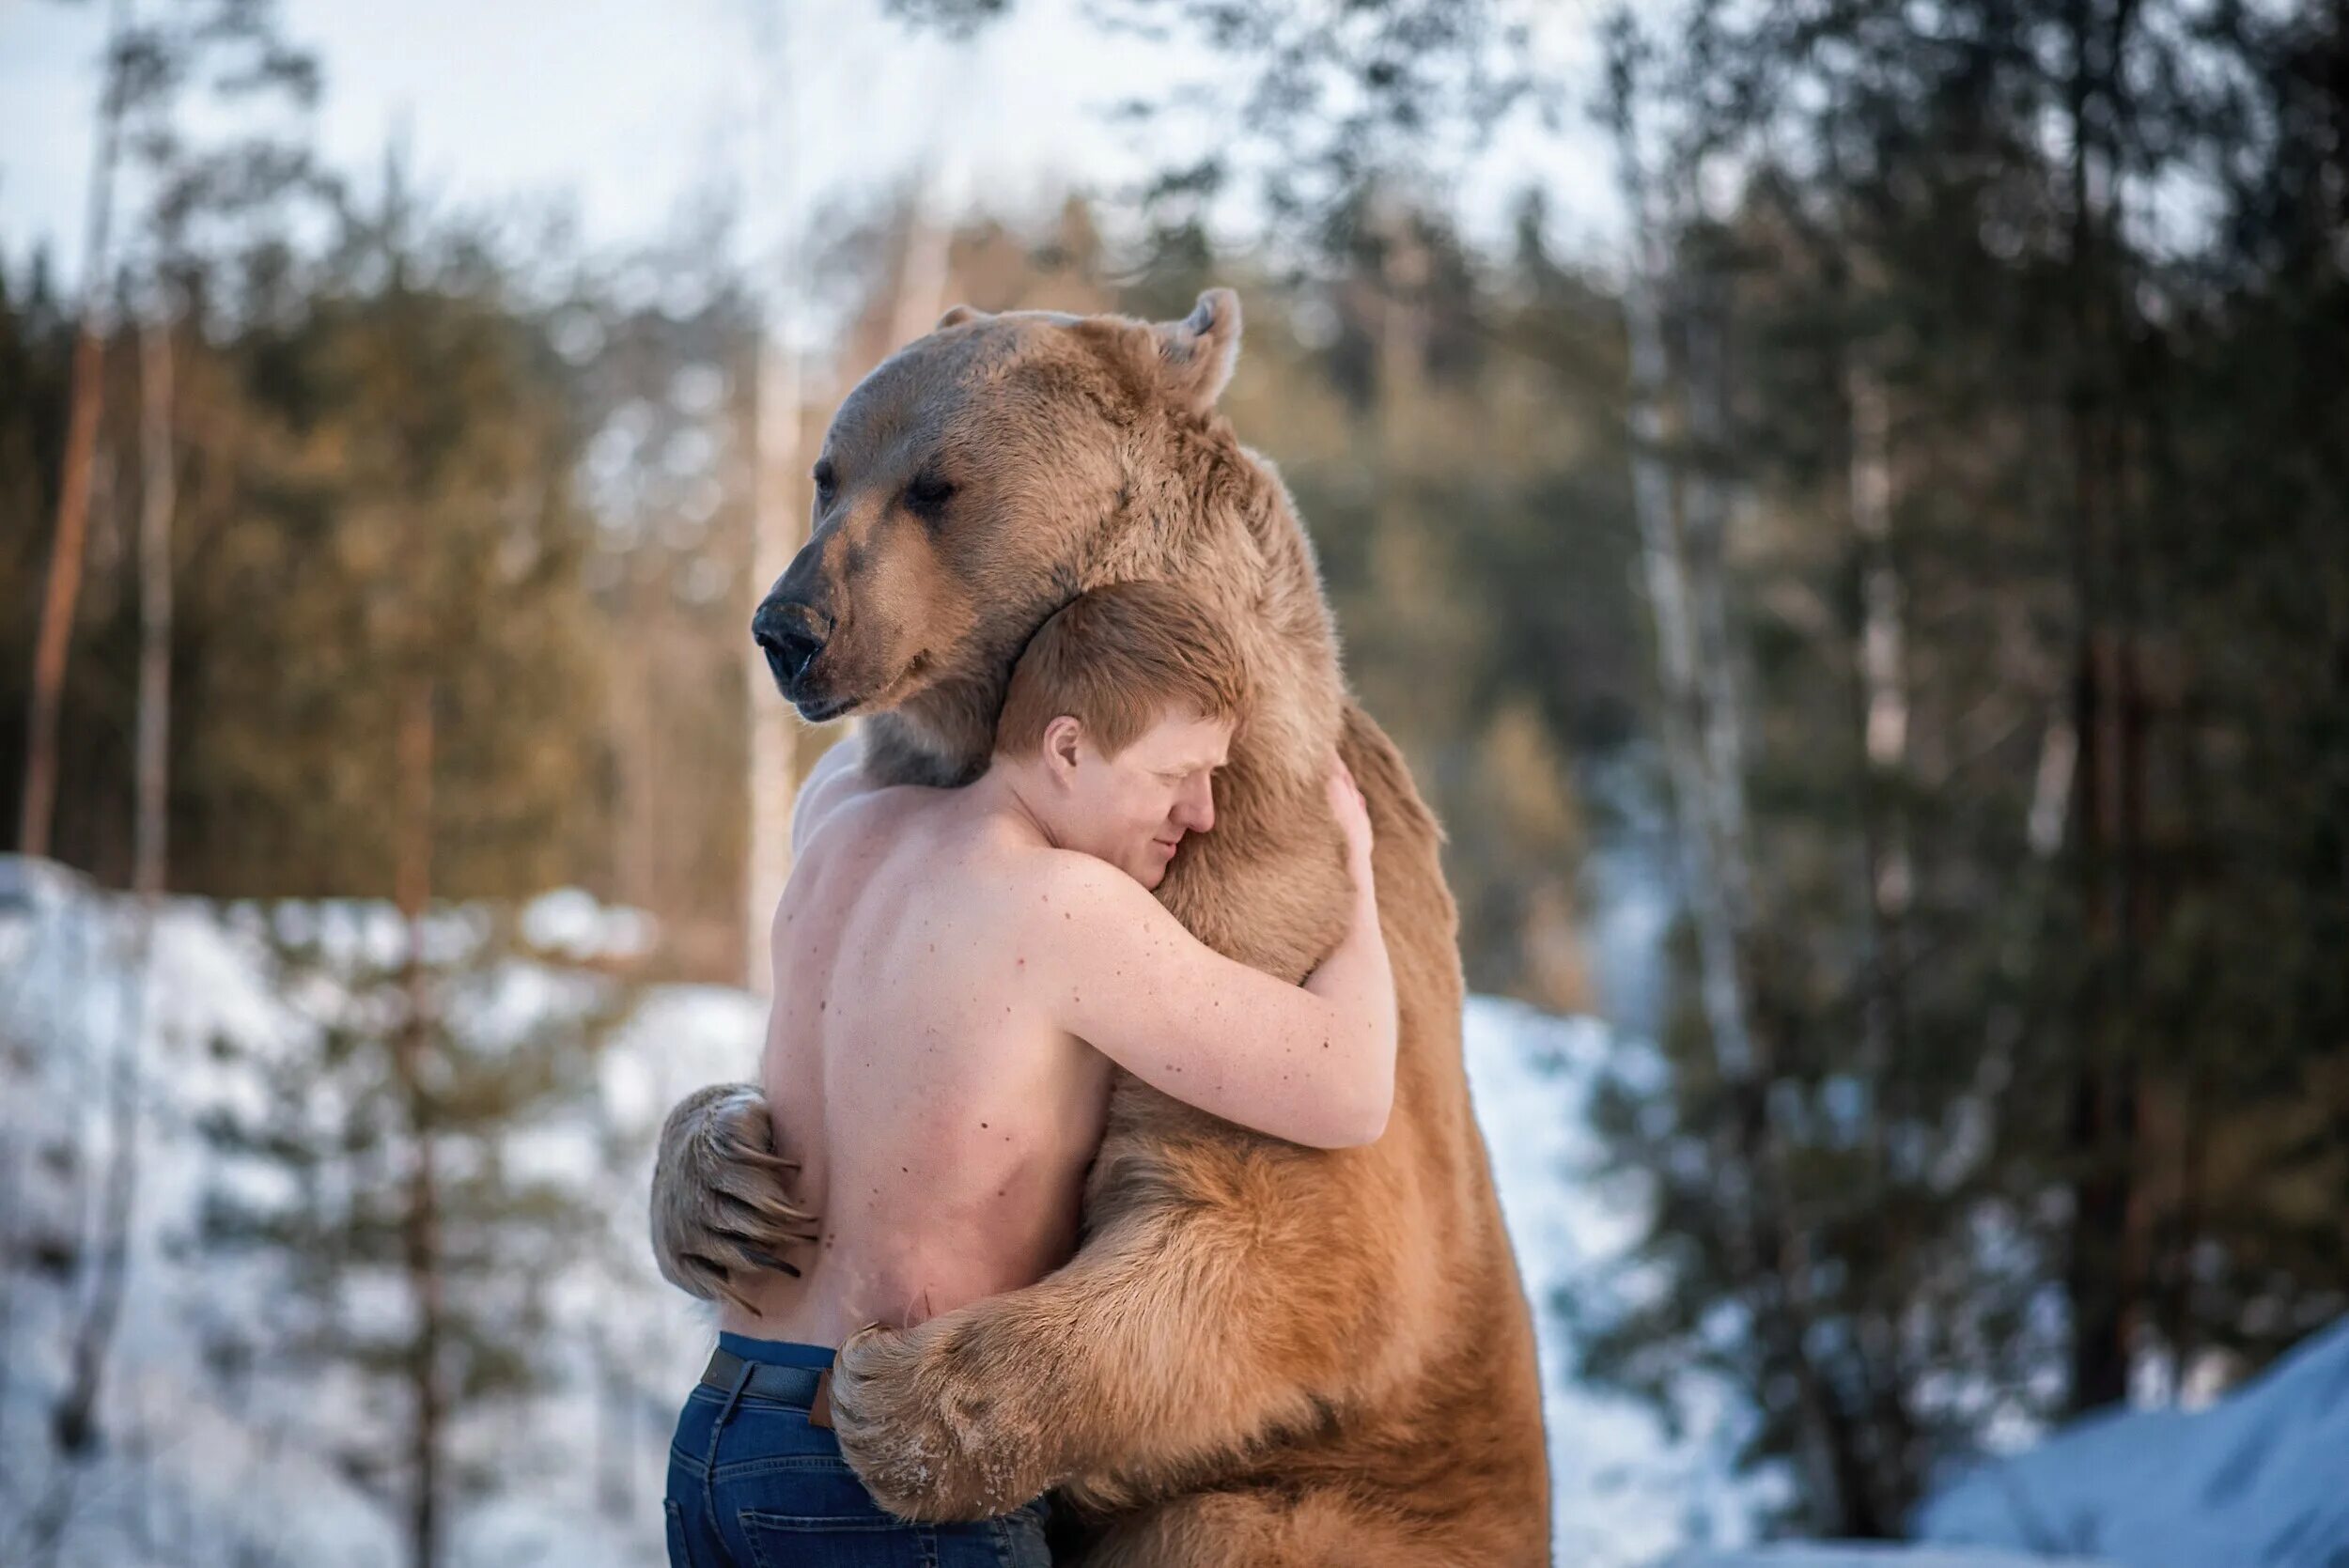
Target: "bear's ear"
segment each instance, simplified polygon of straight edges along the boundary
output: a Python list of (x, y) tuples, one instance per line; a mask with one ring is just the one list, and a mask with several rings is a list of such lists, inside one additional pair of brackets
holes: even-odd
[(984, 313), (966, 303), (957, 303), (945, 311), (938, 320), (933, 331), (942, 331), (983, 318)]
[(1160, 381), (1176, 403), (1201, 413), (1211, 408), (1233, 374), (1240, 343), (1241, 315), (1237, 294), (1226, 287), (1203, 291), (1190, 316), (1178, 322), (1158, 324), (1151, 328)]

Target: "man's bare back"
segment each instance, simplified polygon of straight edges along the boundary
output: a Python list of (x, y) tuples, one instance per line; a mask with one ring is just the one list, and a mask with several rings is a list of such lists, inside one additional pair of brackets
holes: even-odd
[(1228, 753), (1232, 720), (1163, 713), (1135, 740), (1104, 755), (1072, 719), (1055, 719), (1031, 757), (1002, 757), (974, 784), (954, 790), (865, 784), (853, 740), (833, 751), (809, 779), (793, 830), (799, 858), (772, 926), (775, 1000), (761, 1071), (779, 1151), (799, 1162), (798, 1206), (818, 1217), (819, 1233), (792, 1266), (740, 1282), (722, 1326), (740, 1334), (832, 1347), (869, 1323), (901, 1327), (1043, 1277), (1075, 1250), (1082, 1176), (1102, 1134), (1113, 1063), (1204, 1110), (1295, 1141), (1334, 1148), (1377, 1138), (1392, 1103), (1395, 1024), (1392, 975), (1377, 926), (1366, 809), (1340, 768), (1330, 781), (1358, 890), (1354, 928), (1301, 988), (1213, 954), (1149, 895), (1187, 835), (1213, 828), (1212, 776)]
[(898, 787), (865, 792), (836, 806), (805, 843), (772, 928), (776, 1004), (761, 1070), (780, 1147), (801, 1161), (799, 1198), (822, 1222), (821, 1237), (800, 1261), (801, 1279), (770, 1273), (748, 1290), (757, 1315), (728, 1306), (723, 1326), (738, 1332), (833, 1346), (867, 1322), (906, 1325), (990, 1294), (1029, 1283), (1065, 1260), (1077, 1243), (1079, 1185), (1102, 1133), (1111, 1063), (1061, 1028), (1036, 999), (1021, 947), (1034, 920), (1009, 905), (1050, 878), (1035, 858), (1065, 855), (989, 793)]

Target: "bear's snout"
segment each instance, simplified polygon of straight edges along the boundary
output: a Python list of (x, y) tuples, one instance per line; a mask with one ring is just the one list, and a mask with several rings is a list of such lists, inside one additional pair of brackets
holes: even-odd
[(809, 668), (824, 649), (829, 629), (819, 625), (822, 618), (805, 605), (770, 598), (760, 604), (752, 620), (753, 640), (762, 650), (780, 691), (797, 703)]

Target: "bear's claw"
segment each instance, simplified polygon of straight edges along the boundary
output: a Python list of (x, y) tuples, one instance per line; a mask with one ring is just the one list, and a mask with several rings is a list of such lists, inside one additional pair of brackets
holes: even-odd
[(703, 1299), (724, 1299), (755, 1313), (743, 1290), (748, 1279), (764, 1271), (800, 1272), (785, 1259), (791, 1247), (818, 1239), (818, 1220), (796, 1203), (785, 1181), (800, 1165), (773, 1151), (770, 1110), (763, 1095), (752, 1085), (713, 1085), (689, 1096), (673, 1110), (663, 1129), (653, 1186), (651, 1215), (655, 1253), (664, 1279)]

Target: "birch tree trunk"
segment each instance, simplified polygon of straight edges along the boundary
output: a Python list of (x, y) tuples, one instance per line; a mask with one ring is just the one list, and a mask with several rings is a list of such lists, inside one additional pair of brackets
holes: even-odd
[[(1701, 280), (1684, 321), (1688, 444), (1693, 456), (1684, 483), (1680, 565), (1693, 644), (1695, 722), (1702, 751), (1704, 820), (1710, 834), (1722, 918), (1735, 944), (1741, 945), (1753, 922), (1752, 877), (1748, 848), (1743, 702), (1726, 585), (1728, 530), (1735, 500), (1727, 470), (1729, 455), (1727, 367), (1721, 345), (1723, 303), (1719, 283), (1709, 277)], [(1732, 1069), (1766, 1077), (1767, 1065), (1749, 1027), (1735, 1043)]]
[(1667, 363), (1660, 309), (1644, 257), (1624, 288), (1630, 365), (1629, 411), (1634, 505), (1640, 535), (1642, 573), (1654, 624), (1657, 672), (1662, 699), (1661, 739), (1679, 829), (1675, 836), (1683, 887), (1698, 939), (1700, 993), (1708, 1029), (1725, 1073), (1744, 1077), (1752, 1061), (1743, 986), (1737, 972), (1735, 937), (1719, 865), (1711, 808), (1714, 797), (1700, 736), (1703, 702), (1698, 675), (1698, 648), (1688, 574), (1679, 536), (1672, 476), (1664, 459)]
[[(1877, 1256), (1896, 1273), (1912, 1241), (1891, 1219), (1892, 1191), (1909, 1173), (1896, 1170), (1892, 1129), (1911, 1120), (1908, 981), (1912, 954), (1908, 918), (1916, 880), (1903, 789), (1908, 764), (1909, 712), (1905, 591), (1891, 547), (1894, 489), (1890, 395), (1864, 347), (1848, 350), (1843, 386), (1850, 418), (1848, 501), (1861, 585), (1856, 657), (1860, 776), (1859, 791), (1867, 938), (1860, 1012), (1862, 1079), (1869, 1089), (1865, 1134)], [(1859, 1315), (1856, 1342), (1879, 1461), (1866, 1472), (1879, 1483), (1895, 1483), (1880, 1506), (1893, 1514), (1926, 1478), (1909, 1469), (1917, 1451), (1917, 1426), (1902, 1370), (1902, 1344), (1894, 1323), (1870, 1312)]]
[(1743, 784), (1743, 728), (1726, 589), (1726, 532), (1734, 503), (1726, 474), (1727, 389), (1717, 300), (1707, 297), (1688, 312), (1687, 432), (1695, 465), (1677, 493), (1666, 458), (1672, 374), (1661, 288), (1668, 271), (1649, 205), (1626, 59), (1618, 61), (1613, 107), (1619, 179), (1634, 241), (1624, 297), (1629, 364), (1628, 412), (1634, 502), (1644, 581), (1654, 620), (1664, 754), (1673, 800), (1677, 859), (1697, 954), (1699, 991), (1716, 1071), (1728, 1093), (1722, 1124), (1715, 1129), (1723, 1244), (1762, 1343), (1793, 1382), (1797, 1445), (1816, 1529), (1823, 1533), (1883, 1534), (1890, 1528), (1872, 1503), (1851, 1423), (1812, 1357), (1809, 1248), (1793, 1218), (1768, 1099), (1769, 1062), (1753, 1028), (1748, 976), (1753, 908)]
[[(1866, 868), (1872, 973), (1862, 1011), (1866, 1078), (1879, 1087), (1893, 1079), (1906, 1023), (1902, 977), (1906, 970), (1905, 919), (1912, 896), (1914, 874), (1903, 813), (1887, 799), (1906, 766), (1908, 722), (1902, 584), (1890, 551), (1892, 488), (1888, 396), (1874, 368), (1856, 350), (1846, 368), (1845, 389), (1850, 419), (1849, 504), (1860, 577), (1860, 621), (1855, 660), (1859, 675), (1860, 743), (1865, 773), (1861, 787), (1863, 856)], [(1884, 1118), (1879, 1109), (1873, 1131), (1880, 1150)]]
[[(1713, 1046), (1725, 1078), (1740, 1081), (1752, 1076), (1755, 1058), (1738, 955), (1736, 894), (1745, 882), (1742, 849), (1743, 798), (1737, 775), (1739, 743), (1734, 719), (1706, 719), (1728, 682), (1707, 672), (1707, 652), (1719, 652), (1727, 633), (1718, 570), (1711, 574), (1701, 613), (1716, 626), (1710, 650), (1700, 634), (1700, 613), (1666, 455), (1670, 367), (1659, 288), (1664, 271), (1626, 95), (1617, 106), (1618, 179), (1630, 217), (1634, 252), (1623, 287), (1629, 363), (1628, 412), (1634, 502), (1643, 578), (1654, 623), (1664, 754), (1678, 823), (1676, 841), (1682, 881), (1697, 939), (1701, 1001)], [(1718, 558), (1725, 503), (1715, 481), (1703, 480), (1690, 486), (1688, 529)]]
[(892, 352), (928, 334), (946, 306), (953, 216), (930, 211), (931, 196), (926, 181), (918, 185), (910, 210), (893, 310), (891, 337), (885, 351)]

